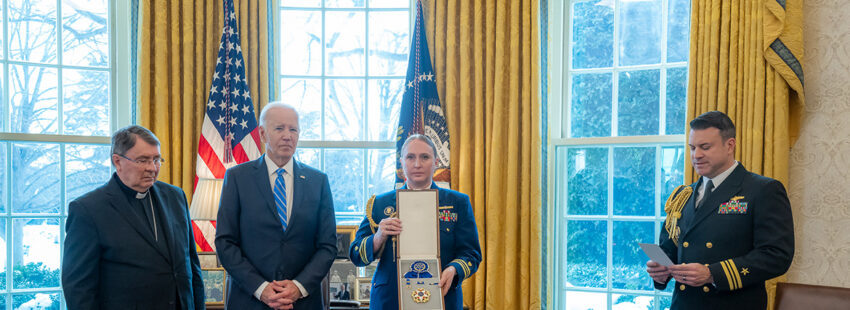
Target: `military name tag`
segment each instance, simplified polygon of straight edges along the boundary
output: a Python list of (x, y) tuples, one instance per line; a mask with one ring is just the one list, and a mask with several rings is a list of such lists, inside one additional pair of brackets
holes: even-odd
[(404, 228), (398, 238), (396, 255), (397, 261), (399, 297), (399, 309), (412, 310), (444, 310), (441, 289), (439, 285), (441, 267), (441, 263), (439, 259), (439, 221), (446, 219), (450, 220), (452, 215), (439, 212), (438, 205), (438, 190), (398, 190), (396, 193), (398, 218), (402, 221)]

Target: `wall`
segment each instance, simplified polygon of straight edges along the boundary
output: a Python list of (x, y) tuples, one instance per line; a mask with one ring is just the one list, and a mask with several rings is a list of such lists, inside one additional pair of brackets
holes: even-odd
[(850, 0), (805, 0), (804, 5), (804, 66), (805, 92), (807, 104), (800, 138), (793, 147), (790, 162), (790, 184), (787, 184), (794, 214), (796, 235), (796, 254), (789, 275), (790, 282), (850, 287), (850, 25)]

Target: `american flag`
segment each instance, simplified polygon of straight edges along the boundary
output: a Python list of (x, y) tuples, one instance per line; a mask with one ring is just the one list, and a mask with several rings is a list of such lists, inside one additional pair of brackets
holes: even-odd
[(444, 111), (439, 98), (436, 86), (436, 77), (433, 70), (425, 32), (421, 1), (417, 1), (417, 14), (413, 37), (411, 43), (408, 67), (396, 139), (396, 163), (397, 167), (396, 180), (396, 188), (401, 187), (405, 181), (400, 159), (403, 143), (411, 134), (423, 134), (429, 137), (435, 144), (437, 153), (437, 167), (433, 179), (438, 185), (444, 188), (450, 188), (450, 155), (449, 134)]
[[(233, 0), (224, 0), (224, 25), (208, 100), (198, 148), (195, 194), (213, 191), (220, 193), (221, 185), (226, 169), (241, 163), (259, 158), (261, 154), (257, 120), (254, 113), (253, 104), (246, 78)], [(215, 231), (215, 214), (200, 214), (204, 208), (196, 207), (193, 199), (192, 215), (195, 240), (200, 251), (215, 251), (214, 241)]]

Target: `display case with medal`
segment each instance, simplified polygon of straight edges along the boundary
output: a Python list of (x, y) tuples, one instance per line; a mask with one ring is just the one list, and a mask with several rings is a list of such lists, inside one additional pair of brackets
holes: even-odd
[(399, 293), (399, 309), (410, 310), (440, 310), (444, 309), (441, 289), (439, 285), (441, 270), (439, 238), (438, 205), (438, 190), (397, 190), (396, 194), (398, 218), (402, 221), (404, 228), (395, 243)]

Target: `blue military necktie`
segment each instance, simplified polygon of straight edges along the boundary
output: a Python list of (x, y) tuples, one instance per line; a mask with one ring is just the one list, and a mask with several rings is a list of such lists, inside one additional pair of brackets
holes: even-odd
[(276, 172), (277, 173), (277, 177), (275, 181), (274, 190), (275, 201), (278, 217), (282, 225), (283, 230), (285, 231), (287, 227), (287, 204), (286, 187), (284, 179), (284, 174), (287, 171), (283, 168), (279, 168)]

